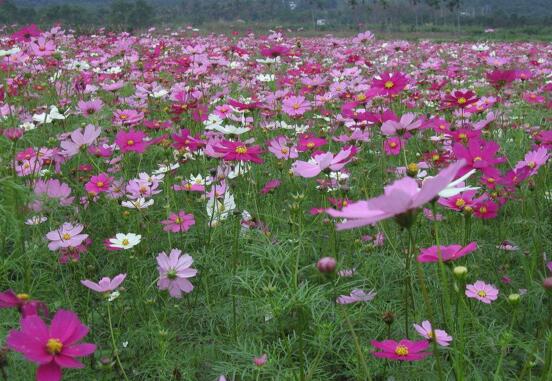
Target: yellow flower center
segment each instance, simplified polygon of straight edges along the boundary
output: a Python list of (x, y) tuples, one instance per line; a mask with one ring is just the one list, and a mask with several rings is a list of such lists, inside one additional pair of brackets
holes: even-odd
[(358, 101), (362, 101), (366, 100), (366, 95), (364, 94), (359, 94), (358, 96), (357, 94), (357, 99)]
[(479, 156), (476, 157), (472, 160), (475, 162), (480, 161), (483, 159)]
[(409, 353), (409, 351), (407, 347), (403, 345), (398, 345), (395, 350), (395, 354), (399, 356), (407, 356)]
[(49, 354), (54, 355), (58, 354), (62, 351), (63, 347), (63, 346), (62, 342), (58, 339), (53, 338), (49, 339), (46, 345), (46, 349)]
[(187, 183), (186, 185), (185, 183), (185, 188), (186, 190), (190, 190), (192, 189), (192, 185), (191, 183)]
[(16, 295), (17, 298), (22, 301), (26, 301), (30, 299), (30, 295), (25, 293), (21, 293)]
[(434, 161), (438, 161), (440, 159), (440, 155), (436, 154), (433, 154), (432, 156), (432, 160)]
[(100, 181), (99, 181), (96, 183), (97, 187), (101, 187), (100, 188), (104, 186), (104, 182)]
[(457, 100), (458, 104), (462, 105), (466, 103), (467, 101), (467, 99), (463, 97), (461, 97)]
[(123, 120), (129, 119), (127, 118), (129, 117), (125, 114), (121, 114), (120, 116), (119, 114), (119, 118)]
[(125, 246), (129, 245), (129, 240), (125, 238), (125, 239), (122, 240), (122, 245)]
[(461, 208), (465, 205), (465, 201), (462, 199), (460, 198), (456, 200), (455, 205), (460, 208)]
[(477, 295), (481, 297), (486, 297), (487, 295), (487, 293), (483, 290), (479, 290), (481, 291), (478, 291)]
[(71, 235), (69, 233), (65, 233), (62, 235), (62, 239), (66, 241), (71, 239)]
[(178, 216), (175, 220), (175, 223), (180, 224), (182, 223), (182, 219), (179, 217)]
[(484, 207), (480, 207), (479, 210), (479, 211), (481, 214), (485, 214), (487, 212), (487, 208), (483, 206)]
[(289, 153), (289, 149), (287, 148), (282, 148), (281, 151), (282, 154), (287, 154)]
[(397, 143), (394, 142), (390, 142), (389, 145), (392, 149), (393, 148), (397, 147)]
[(494, 184), (495, 180), (494, 178), (489, 178), (488, 177), (487, 182), (492, 184), (493, 182)]
[(300, 104), (296, 103), (295, 102), (292, 106), (292, 107), (294, 110), (298, 110), (300, 108)]
[(247, 153), (247, 147), (243, 146), (239, 146), (235, 148), (235, 152), (239, 154), (243, 154)]
[(407, 171), (411, 173), (417, 173), (418, 171), (418, 167), (416, 163), (409, 163), (407, 167)]
[(315, 143), (311, 142), (310, 142), (305, 145), (309, 148), (311, 148), (315, 147)]
[(531, 168), (535, 168), (536, 166), (536, 162), (534, 161), (529, 162), (527, 165)]
[(127, 145), (131, 146), (134, 145), (135, 141), (134, 143), (134, 140), (131, 139), (127, 141)]
[(393, 82), (389, 80), (390, 81), (385, 82), (384, 86), (386, 89), (390, 89), (394, 87), (395, 86), (394, 83), (395, 82)]
[(473, 208), (470, 206), (466, 206), (465, 208), (464, 206), (464, 211), (470, 213), (468, 212), (472, 212)]

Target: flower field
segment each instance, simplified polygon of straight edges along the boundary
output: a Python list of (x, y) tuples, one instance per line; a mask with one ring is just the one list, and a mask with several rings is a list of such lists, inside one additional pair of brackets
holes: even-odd
[(33, 25), (0, 33), (0, 379), (12, 381), (103, 380), (295, 380), (466, 380), (552, 380), (552, 178), (548, 156), (552, 145), (552, 44), (531, 42), (487, 42), (383, 41), (368, 31), (349, 38), (288, 36), (281, 32), (257, 34), (200, 35), (191, 29), (151, 31), (133, 35), (99, 30), (95, 35), (79, 35), (59, 27), (44, 31)]

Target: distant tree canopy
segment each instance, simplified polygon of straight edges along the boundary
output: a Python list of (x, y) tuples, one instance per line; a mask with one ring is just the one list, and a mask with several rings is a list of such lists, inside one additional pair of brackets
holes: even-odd
[(361, 24), (375, 24), (390, 27), (401, 25), (448, 25), (452, 24), (475, 25), (486, 27), (509, 27), (552, 24), (552, 8), (548, 0), (341, 0), (73, 0), (0, 0), (0, 24), (21, 24), (34, 23), (48, 25), (58, 22), (77, 28), (84, 27), (104, 26), (116, 29), (137, 29), (159, 24), (192, 24), (197, 25), (216, 22), (255, 22), (309, 28), (323, 27), (328, 28), (356, 27)]

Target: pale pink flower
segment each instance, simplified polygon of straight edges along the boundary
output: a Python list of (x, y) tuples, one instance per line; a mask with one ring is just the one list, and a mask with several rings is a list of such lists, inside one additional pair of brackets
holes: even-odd
[(90, 289), (94, 291), (102, 293), (111, 292), (117, 289), (122, 283), (125, 279), (127, 274), (120, 274), (111, 279), (108, 277), (104, 277), (97, 283), (93, 282), (89, 280), (81, 280), (81, 284)]
[(435, 332), (435, 339), (436, 343), (442, 346), (449, 346), (452, 340), (452, 336), (448, 335), (446, 331), (438, 329), (432, 329), (432, 325), (429, 321), (426, 320), (421, 323), (421, 325), (415, 324), (414, 325), (415, 330), (423, 337), (429, 340), (432, 340), (433, 336), (432, 330)]

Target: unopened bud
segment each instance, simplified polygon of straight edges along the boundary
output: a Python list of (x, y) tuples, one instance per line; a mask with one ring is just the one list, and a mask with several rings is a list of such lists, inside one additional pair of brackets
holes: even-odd
[(335, 258), (331, 257), (324, 257), (320, 259), (319, 259), (316, 265), (317, 269), (321, 272), (324, 273), (330, 273), (335, 271), (336, 265), (337, 263)]
[(461, 279), (465, 277), (467, 275), (468, 271), (467, 267), (463, 266), (457, 266), (453, 268), (453, 273), (457, 278)]

